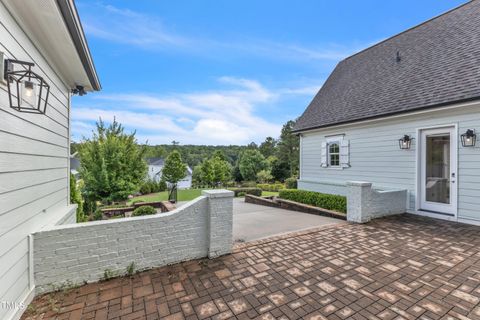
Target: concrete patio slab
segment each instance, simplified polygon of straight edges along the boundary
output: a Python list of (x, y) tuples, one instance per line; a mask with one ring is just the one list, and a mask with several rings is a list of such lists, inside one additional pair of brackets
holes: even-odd
[(342, 220), (309, 214), (277, 208), (270, 207), (248, 203), (245, 203), (244, 198), (234, 198), (233, 227), (233, 234), (234, 242), (247, 242), (290, 232), (303, 230), (311, 228), (341, 223), (346, 223)]

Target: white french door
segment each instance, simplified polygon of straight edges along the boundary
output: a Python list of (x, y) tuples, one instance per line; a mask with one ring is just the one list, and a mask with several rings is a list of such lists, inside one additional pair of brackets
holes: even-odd
[(457, 154), (458, 150), (457, 145), (457, 136), (455, 127), (440, 128), (423, 130), (420, 131), (420, 148), (421, 152), (420, 157), (421, 164), (420, 177), (420, 209), (437, 213), (446, 214), (456, 216), (457, 212)]

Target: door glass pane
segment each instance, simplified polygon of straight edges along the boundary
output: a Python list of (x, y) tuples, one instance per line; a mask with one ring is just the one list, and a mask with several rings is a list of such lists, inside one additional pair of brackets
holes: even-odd
[(439, 135), (431, 135), (426, 137), (426, 201), (439, 203), (450, 204), (450, 134), (441, 134)]

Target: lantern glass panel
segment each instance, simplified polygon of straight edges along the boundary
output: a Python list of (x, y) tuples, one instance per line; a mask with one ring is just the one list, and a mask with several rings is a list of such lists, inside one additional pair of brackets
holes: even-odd
[(462, 146), (465, 147), (474, 147), (476, 143), (476, 135), (473, 130), (467, 130), (467, 132), (461, 135)]
[(404, 136), (403, 138), (399, 139), (399, 143), (400, 149), (405, 150), (406, 150), (410, 149), (411, 145), (411, 141), (412, 139), (408, 136)]
[(22, 107), (31, 108), (36, 106), (37, 101), (36, 86), (33, 82), (25, 80), (22, 84), (21, 87), (21, 99)]

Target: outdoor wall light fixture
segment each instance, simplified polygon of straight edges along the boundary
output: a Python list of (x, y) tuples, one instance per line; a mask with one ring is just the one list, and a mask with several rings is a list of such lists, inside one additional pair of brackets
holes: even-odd
[(78, 85), (73, 89), (71, 90), (72, 94), (82, 96), (86, 95), (87, 93), (83, 86)]
[(399, 138), (399, 145), (400, 149), (405, 150), (406, 150), (410, 149), (411, 145), (411, 142), (413, 139), (415, 139), (408, 135), (404, 135), (400, 140)]
[(465, 133), (461, 135), (461, 140), (463, 148), (464, 147), (474, 147), (476, 143), (476, 135), (474, 130), (470, 129), (468, 129)]
[[(8, 90), (10, 107), (20, 112), (41, 114), (45, 114), (48, 101), (50, 87), (41, 76), (32, 71), (34, 63), (16, 60), (6, 59), (4, 63), (4, 77), (6, 81)], [(15, 66), (21, 66), (23, 70), (15, 70)]]

